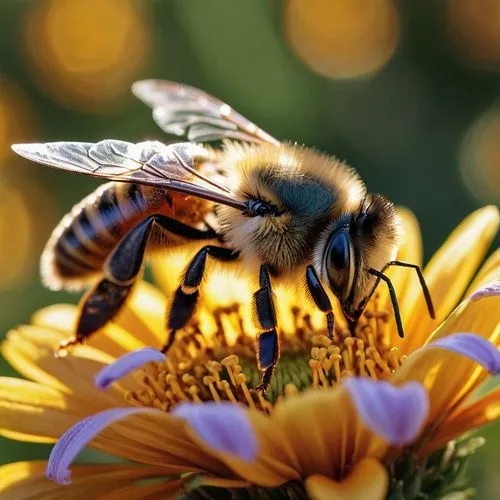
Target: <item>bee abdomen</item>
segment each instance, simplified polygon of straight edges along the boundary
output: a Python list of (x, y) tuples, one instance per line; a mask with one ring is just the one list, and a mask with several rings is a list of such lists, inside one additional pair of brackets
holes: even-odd
[(73, 207), (72, 211), (65, 216), (53, 232), (42, 255), (41, 264), (42, 279), (45, 285), (52, 289), (80, 289), (90, 279), (101, 273), (104, 264), (108, 256), (120, 240), (129, 230), (150, 213), (156, 211), (161, 205), (165, 205), (167, 200), (164, 192), (136, 184), (109, 183), (102, 186)]

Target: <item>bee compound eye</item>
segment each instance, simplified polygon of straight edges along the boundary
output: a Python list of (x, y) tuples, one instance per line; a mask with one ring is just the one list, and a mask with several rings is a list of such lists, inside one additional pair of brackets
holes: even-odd
[(346, 230), (341, 230), (333, 234), (327, 246), (325, 258), (325, 263), (329, 281), (332, 289), (339, 298), (347, 295), (348, 291), (349, 280), (351, 269), (351, 254), (349, 237)]

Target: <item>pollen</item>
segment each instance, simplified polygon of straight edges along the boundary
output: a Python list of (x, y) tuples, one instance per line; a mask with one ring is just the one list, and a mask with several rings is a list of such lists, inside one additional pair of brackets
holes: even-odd
[(169, 352), (167, 361), (163, 363), (153, 363), (136, 373), (137, 388), (124, 394), (126, 400), (130, 405), (153, 407), (167, 412), (182, 402), (229, 401), (270, 413), (275, 403), (283, 398), (291, 397), (308, 388), (326, 388), (335, 385), (345, 377), (357, 375), (378, 379), (387, 378), (405, 359), (396, 347), (390, 345), (390, 317), (388, 312), (378, 307), (379, 302), (376, 296), (370, 303), (354, 329), (339, 328), (332, 339), (327, 337), (326, 330), (316, 327), (311, 320), (308, 312), (291, 303), (290, 314), (294, 335), (281, 335), (281, 358), (274, 374), (269, 392), (265, 398), (257, 389), (261, 375), (256, 365), (254, 340), (244, 328), (246, 309), (235, 304), (213, 310), (211, 319), (216, 331), (206, 336), (206, 317), (193, 323), (175, 343)]

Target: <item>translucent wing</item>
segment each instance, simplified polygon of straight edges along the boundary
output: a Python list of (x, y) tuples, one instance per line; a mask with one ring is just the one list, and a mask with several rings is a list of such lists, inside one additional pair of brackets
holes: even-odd
[(155, 121), (165, 132), (176, 135), (186, 135), (189, 140), (195, 142), (205, 142), (219, 140), (226, 138), (256, 143), (267, 143), (278, 145), (278, 141), (220, 100), (196, 88), (186, 85), (168, 81), (158, 80), (145, 80), (134, 83), (131, 91), (141, 100), (153, 109), (153, 117)]
[(121, 182), (133, 182), (172, 190), (196, 196), (244, 210), (244, 204), (234, 199), (229, 189), (204, 176), (194, 168), (194, 159), (207, 159), (208, 152), (202, 147), (189, 143), (178, 143), (167, 145), (154, 141), (141, 142), (137, 144), (111, 139), (95, 143), (69, 142), (59, 142), (39, 144), (23, 144), (13, 145), (12, 148), (17, 154), (33, 161), (60, 169)]

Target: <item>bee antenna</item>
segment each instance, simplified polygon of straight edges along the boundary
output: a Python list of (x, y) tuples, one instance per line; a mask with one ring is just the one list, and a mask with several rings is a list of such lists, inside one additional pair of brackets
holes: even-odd
[(371, 274), (377, 277), (377, 285), (379, 280), (383, 280), (387, 284), (394, 312), (399, 338), (404, 338), (404, 331), (402, 322), (400, 314), (399, 306), (396, 294), (392, 283), (389, 277), (388, 277), (381, 272), (371, 268), (367, 270)]
[(435, 320), (435, 311), (430, 293), (421, 269), (419, 265), (400, 261), (390, 261), (386, 267), (391, 266), (395, 266), (411, 268), (415, 270), (417, 274), (422, 290), (430, 317)]

